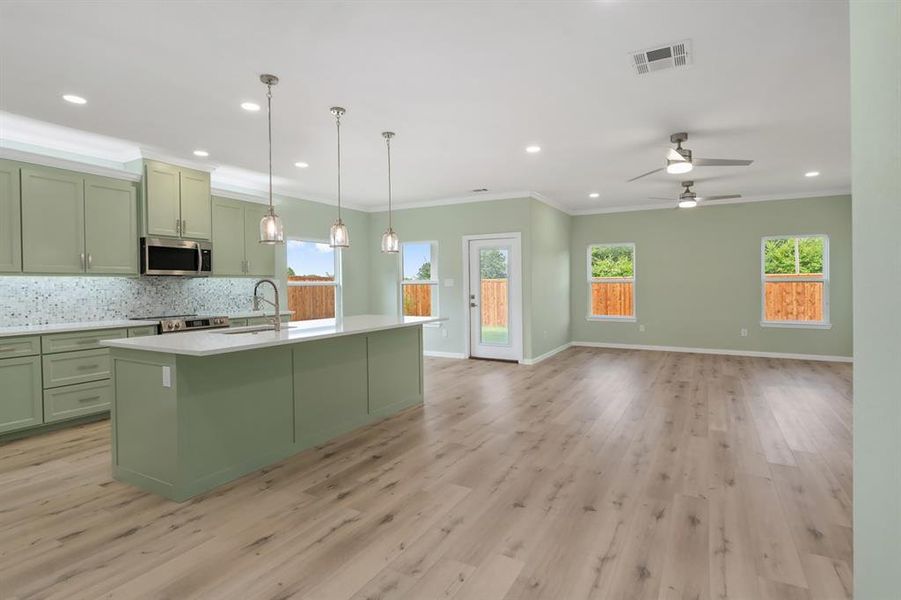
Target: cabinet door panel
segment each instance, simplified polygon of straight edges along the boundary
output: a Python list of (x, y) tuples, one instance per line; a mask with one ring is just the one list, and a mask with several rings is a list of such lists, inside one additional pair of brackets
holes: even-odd
[(41, 356), (0, 360), (0, 388), (3, 392), (0, 396), (0, 433), (12, 431), (38, 425), (43, 422), (41, 383)]
[(137, 208), (135, 187), (128, 182), (99, 178), (87, 178), (85, 182), (85, 247), (87, 255), (87, 272), (92, 273), (127, 274), (136, 274), (138, 269), (137, 256), (138, 245), (137, 232)]
[(22, 214), (23, 268), (24, 272), (45, 273), (75, 273), (84, 272), (83, 256), (84, 252), (84, 181), (81, 175), (61, 171), (30, 168), (21, 168), (22, 184)]
[(112, 394), (112, 385), (109, 380), (105, 380), (45, 390), (43, 394), (45, 421), (48, 423), (96, 413), (105, 412), (110, 409)]
[(211, 210), (210, 177), (208, 173), (186, 170), (180, 170), (181, 192), (181, 218), (183, 222), (182, 237), (204, 240), (211, 240)]
[(213, 264), (213, 275), (243, 275), (245, 255), (244, 208), (241, 202), (220, 198), (214, 198), (213, 203), (212, 241), (214, 245)]
[(21, 251), (21, 216), (19, 166), (7, 161), (0, 161), (0, 272), (21, 272), (22, 268)]
[(247, 274), (259, 277), (273, 277), (275, 270), (275, 244), (259, 244), (259, 227), (260, 221), (267, 211), (265, 206), (253, 204), (245, 204), (245, 254), (247, 262)]
[(179, 236), (180, 210), (180, 191), (179, 172), (177, 168), (170, 165), (148, 161), (145, 166), (145, 181), (146, 227), (148, 235), (158, 235), (174, 237)]

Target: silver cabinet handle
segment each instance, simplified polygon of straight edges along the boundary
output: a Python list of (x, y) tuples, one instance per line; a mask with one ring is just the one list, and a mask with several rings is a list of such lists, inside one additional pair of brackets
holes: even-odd
[(187, 231), (186, 224), (186, 220), (182, 220), (181, 223), (181, 229), (182, 235), (186, 235)]
[(202, 271), (203, 263), (202, 251), (201, 246), (199, 242), (196, 243), (197, 261), (197, 272), (199, 275)]
[(176, 219), (176, 233), (180, 235), (181, 233), (181, 221), (180, 219)]
[(0, 352), (4, 353), (7, 352), (11, 352), (15, 350), (16, 350), (16, 348), (12, 346), (7, 346), (9, 347), (0, 347)]
[(88, 253), (87, 256), (87, 266), (89, 269), (92, 268), (93, 264), (93, 258), (91, 253)]
[(97, 400), (101, 400), (99, 395), (95, 395), (95, 396), (84, 397), (78, 399), (78, 402), (83, 403), (89, 402)]
[(245, 273), (248, 273), (249, 275), (251, 268), (251, 264), (249, 260), (246, 260), (245, 263)]
[(84, 253), (80, 253), (80, 260), (81, 268), (84, 269), (86, 265), (85, 262), (85, 255)]

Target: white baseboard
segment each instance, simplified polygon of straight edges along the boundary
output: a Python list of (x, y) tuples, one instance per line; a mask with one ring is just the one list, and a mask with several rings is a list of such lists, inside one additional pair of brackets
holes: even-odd
[(458, 359), (463, 359), (467, 357), (462, 353), (450, 352), (430, 351), (424, 350), (422, 355), (429, 357), (445, 358)]
[(573, 341), (571, 346), (656, 351), (724, 355), (805, 360), (853, 363), (853, 357), (841, 356), (787, 353), (768, 352), (748, 350), (741, 350), (668, 346), (631, 344), (579, 341)]
[(529, 365), (534, 365), (555, 355), (574, 345), (570, 342), (567, 343), (562, 345), (543, 354), (533, 358), (525, 358), (519, 361), (520, 364)]

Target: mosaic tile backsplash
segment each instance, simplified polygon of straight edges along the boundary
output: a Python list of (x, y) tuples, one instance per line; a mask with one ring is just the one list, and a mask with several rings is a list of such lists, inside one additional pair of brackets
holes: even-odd
[(253, 287), (255, 283), (254, 279), (153, 277), (132, 278), (120, 277), (68, 277), (0, 276), (0, 327), (129, 318), (167, 314), (226, 314), (251, 310)]

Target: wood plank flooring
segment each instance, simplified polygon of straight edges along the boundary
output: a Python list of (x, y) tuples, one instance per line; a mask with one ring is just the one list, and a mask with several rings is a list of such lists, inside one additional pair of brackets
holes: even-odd
[(299, 455), (186, 503), (175, 504), (110, 479), (109, 423), (102, 422), (0, 445), (0, 598), (150, 598), (370, 600), (443, 598), (484, 600), (573, 599), (843, 599), (851, 597), (851, 366), (842, 364), (689, 354), (574, 348), (532, 367), (493, 362), (426, 359), (426, 405)]

